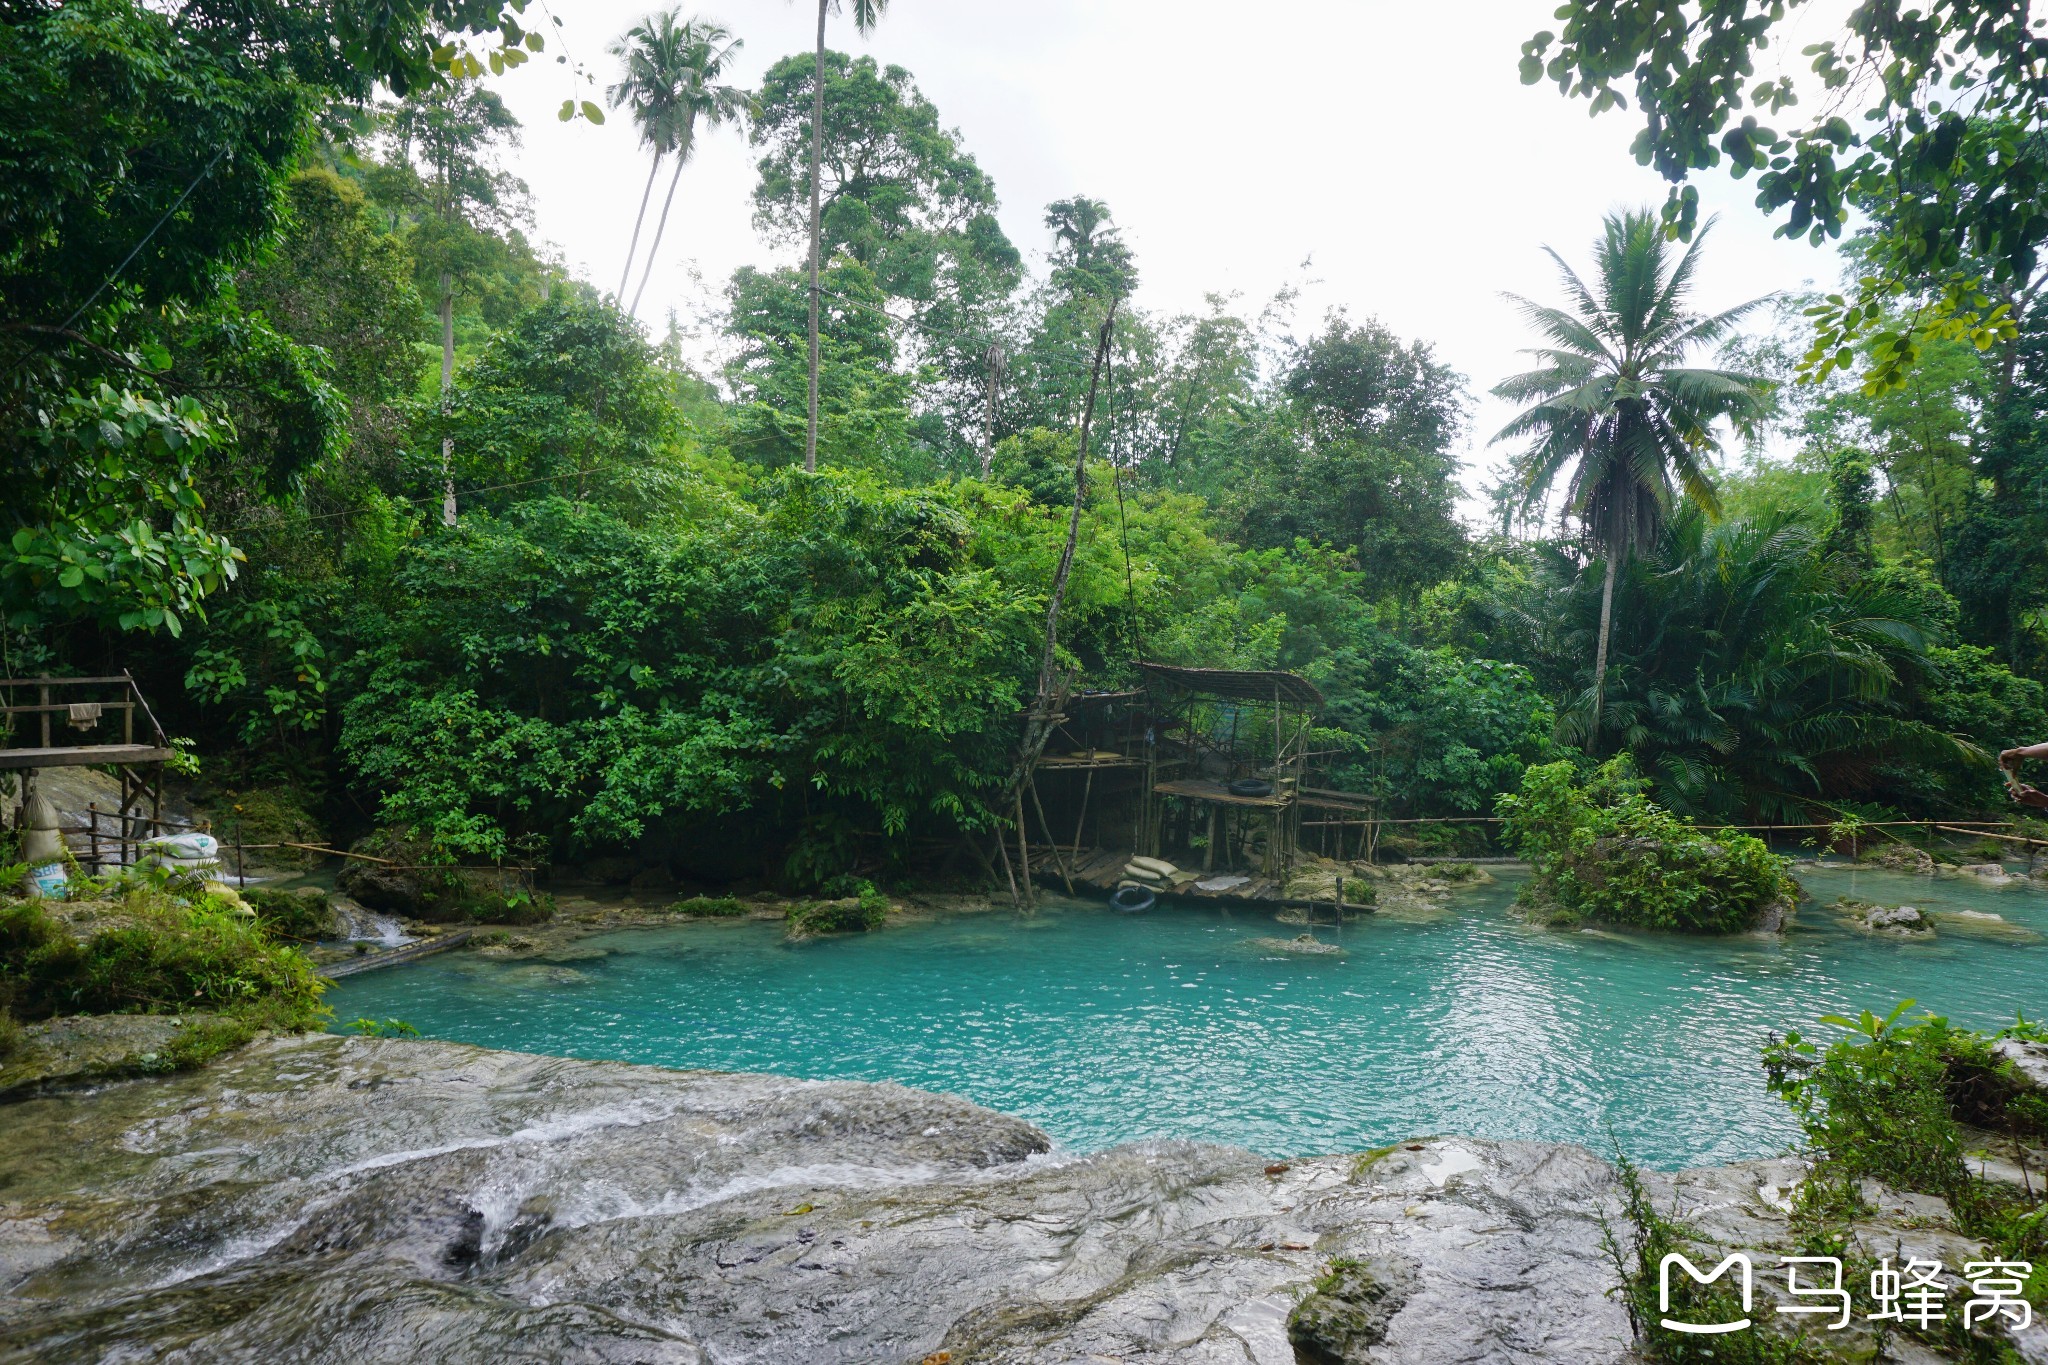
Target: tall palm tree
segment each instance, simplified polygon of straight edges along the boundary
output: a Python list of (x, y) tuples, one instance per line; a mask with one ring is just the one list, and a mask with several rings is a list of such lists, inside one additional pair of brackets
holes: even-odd
[(752, 107), (750, 97), (740, 88), (718, 84), (743, 44), (718, 23), (701, 19), (684, 20), (679, 9), (649, 15), (612, 44), (610, 51), (624, 63), (623, 78), (606, 91), (612, 106), (629, 105), (644, 143), (654, 154), (617, 294), (622, 303), (656, 176), (664, 158), (674, 157), (674, 173), (629, 313), (635, 313), (651, 272), (682, 170), (694, 152), (699, 124), (711, 128), (744, 119)]
[(1683, 364), (1690, 351), (1724, 341), (1743, 317), (1767, 300), (1759, 299), (1712, 316), (1699, 316), (1687, 308), (1705, 229), (1675, 262), (1673, 247), (1652, 213), (1610, 213), (1595, 247), (1596, 287), (1590, 287), (1549, 247), (1573, 306), (1571, 312), (1509, 295), (1548, 344), (1525, 351), (1541, 360), (1541, 367), (1502, 381), (1493, 395), (1528, 406), (1493, 439), (1531, 438), (1511, 473), (1522, 515), (1541, 505), (1567, 466), (1572, 467), (1562, 510), (1605, 561), (1588, 743), (1596, 745), (1611, 633), (1613, 593), (1617, 569), (1626, 557), (1655, 543), (1667, 516), (1682, 494), (1712, 517), (1720, 511), (1708, 464), (1718, 445), (1714, 427), (1725, 419), (1744, 435), (1770, 413), (1769, 384), (1760, 377)]
[[(809, 291), (807, 420), (804, 462), (806, 472), (815, 472), (818, 425), (820, 350), (821, 241), (821, 191), (827, 15), (841, 8), (841, 0), (818, 0), (811, 138), (809, 228)], [(865, 36), (874, 31), (890, 0), (851, 0), (857, 32)]]

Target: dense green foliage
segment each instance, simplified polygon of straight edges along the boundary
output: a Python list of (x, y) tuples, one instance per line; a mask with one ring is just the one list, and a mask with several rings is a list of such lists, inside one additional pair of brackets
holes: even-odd
[[(1758, 207), (1785, 216), (1780, 234), (1819, 242), (1837, 235), (1858, 208), (1876, 223), (1865, 252), (1869, 265), (1849, 299), (1835, 294), (1815, 309), (1815, 335), (1803, 368), (1821, 377), (1853, 361), (1859, 339), (1866, 340), (1871, 392), (1896, 388), (1907, 380), (1928, 341), (1967, 337), (1984, 346), (2010, 340), (2015, 307), (2031, 296), (2048, 223), (2040, 189), (2048, 174), (2048, 147), (2040, 136), (2048, 94), (2032, 7), (1995, 0), (1958, 0), (1926, 7), (1881, 0), (1854, 6), (1834, 33), (1808, 25), (1796, 30), (1812, 76), (1757, 79), (1755, 57), (1798, 20), (1799, 0), (1711, 0), (1689, 8), (1632, 0), (1571, 0), (1556, 12), (1562, 29), (1541, 31), (1523, 46), (1524, 83), (1550, 78), (1566, 95), (1588, 98), (1594, 113), (1634, 103), (1644, 123), (1633, 143), (1634, 156), (1673, 183), (1664, 220), (1688, 234), (1697, 222), (1698, 190), (1686, 182), (1694, 171), (1726, 163), (1737, 178), (1756, 172)], [(1904, 317), (1887, 311), (1887, 303), (1910, 295), (1923, 305)], [(1793, 120), (1784, 132), (1759, 120)]]
[[(1514, 487), (1569, 486), (1563, 526), (1526, 541), (1478, 538), (1458, 517), (1468, 384), (1421, 341), (1341, 310), (1299, 321), (1285, 292), (1257, 310), (1221, 295), (1187, 315), (1146, 309), (1139, 256), (1106, 200), (1075, 192), (1043, 206), (1042, 273), (998, 225), (996, 181), (907, 70), (832, 52), (774, 62), (758, 92), (717, 86), (728, 38), (656, 15), (619, 45), (629, 67), (615, 95), (655, 158), (634, 249), (663, 241), (652, 185), (717, 118), (746, 118), (758, 161), (757, 225), (785, 257), (727, 280), (720, 312), (657, 337), (526, 239), (526, 190), (507, 166), (520, 132), (502, 100), (475, 80), (439, 81), (318, 9), (191, 7), (218, 22), (183, 27), (130, 0), (10, 11), (4, 213), (20, 234), (0, 257), (0, 424), (9, 456), (0, 592), (7, 671), (136, 669), (174, 729), (200, 739), (216, 794), (274, 840), (377, 835), (409, 865), (644, 857), (711, 884), (759, 878), (810, 891), (848, 873), (901, 875), (1013, 821), (1002, 794), (1036, 671), (1098, 327), (1115, 305), (1056, 660), (1082, 687), (1128, 686), (1137, 660), (1297, 670), (1324, 689), (1315, 781), (1373, 796), (1388, 815), (1481, 815), (1531, 767), (1629, 752), (1659, 810), (1693, 818), (1982, 814), (2000, 799), (1983, 756), (2048, 730), (2048, 579), (2039, 575), (2039, 329), (2027, 322), (2009, 354), (1930, 341), (1909, 385), (1873, 398), (1835, 383), (1793, 386), (1804, 320), (1706, 361), (1734, 321), (1686, 311), (1694, 254), (1670, 252), (1645, 215), (1620, 215), (1569, 309), (1536, 309), (1545, 367), (1511, 383), (1538, 446)], [(810, 145), (823, 141), (819, 473), (804, 474)], [(1789, 465), (1710, 458), (1768, 388), (1799, 451)], [(530, 912), (454, 873), (430, 899), (457, 918)], [(398, 23), (480, 33), (485, 4), (392, 10)], [(1733, 913), (1712, 897), (1644, 912), (1655, 923), (1713, 925)], [(197, 177), (201, 185), (118, 280), (106, 273)], [(686, 356), (708, 339), (717, 369), (700, 375)], [(106, 91), (89, 127), (75, 94)]]
[(1505, 821), (1505, 837), (1536, 873), (1524, 894), (1534, 909), (1553, 922), (1569, 923), (1584, 918), (1657, 929), (1723, 933), (1751, 928), (1773, 907), (1786, 912), (1799, 894), (1780, 859), (1760, 840), (1729, 830), (1701, 833), (1647, 799), (1624, 758), (1606, 762), (1583, 784), (1568, 761), (1530, 767), (1517, 793), (1501, 795), (1497, 808)]

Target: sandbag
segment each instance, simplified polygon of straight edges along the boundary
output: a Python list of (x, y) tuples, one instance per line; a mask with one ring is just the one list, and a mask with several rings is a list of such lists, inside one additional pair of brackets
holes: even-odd
[(64, 898), (68, 889), (68, 870), (63, 862), (52, 862), (32, 869), (27, 880), (27, 888), (31, 894), (52, 899)]
[(37, 867), (52, 863), (61, 863), (65, 852), (60, 819), (53, 805), (38, 792), (29, 798), (23, 811), (21, 854), (23, 860)]
[(1147, 870), (1162, 878), (1170, 878), (1177, 874), (1179, 870), (1174, 864), (1160, 859), (1142, 856), (1136, 856), (1129, 861), (1131, 866)]
[(1150, 869), (1139, 867), (1135, 861), (1123, 868), (1123, 874), (1126, 879), (1133, 879), (1142, 881), (1148, 884), (1157, 885), (1164, 883), (1166, 879), (1160, 874)]

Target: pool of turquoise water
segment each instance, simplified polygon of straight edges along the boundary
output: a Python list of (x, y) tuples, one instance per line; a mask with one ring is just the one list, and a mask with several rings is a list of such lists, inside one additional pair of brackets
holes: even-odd
[(1085, 1150), (1152, 1135), (1219, 1140), (1274, 1156), (1357, 1150), (1428, 1132), (1618, 1144), (1637, 1161), (1667, 1168), (1782, 1151), (1795, 1135), (1783, 1107), (1764, 1091), (1756, 1049), (1772, 1030), (1810, 1028), (1820, 1013), (1886, 1009), (1907, 997), (1971, 1026), (1994, 1027), (2048, 1010), (2048, 946), (1944, 929), (1933, 944), (1877, 940), (1844, 927), (1824, 906), (1840, 894), (1940, 911), (1994, 912), (2011, 925), (2048, 935), (2048, 892), (1826, 867), (1801, 873), (1814, 897), (1787, 936), (1720, 939), (1532, 929), (1507, 910), (1518, 879), (1460, 894), (1449, 912), (1417, 920), (1383, 916), (1316, 934), (1344, 948), (1344, 957), (1298, 957), (1260, 949), (1248, 940), (1299, 933), (1265, 914), (1181, 906), (1122, 916), (1097, 903), (1053, 899), (1035, 915), (967, 914), (786, 946), (775, 923), (715, 922), (623, 931), (581, 941), (604, 954), (562, 965), (502, 962), (463, 952), (341, 981), (329, 996), (338, 1020), (402, 1018), (428, 1036), (541, 1053), (813, 1077), (887, 1080), (955, 1094), (1035, 1121), (1066, 1147)]

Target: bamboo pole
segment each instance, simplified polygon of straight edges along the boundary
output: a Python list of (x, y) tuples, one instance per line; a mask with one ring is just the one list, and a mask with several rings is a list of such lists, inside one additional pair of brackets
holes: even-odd
[(1084, 791), (1074, 838), (1072, 860), (1075, 865), (1079, 866), (1079, 853), (1081, 848), (1089, 802), (1092, 791), (1093, 768), (1086, 772), (1084, 780)]
[(1015, 793), (1015, 813), (1021, 877), (1021, 889), (1026, 902), (1035, 901), (1035, 888), (1031, 880), (1031, 869), (1024, 815), (1021, 785)]
[(1074, 895), (1073, 884), (1059, 843), (1045, 815), (1039, 795), (1036, 790), (1034, 777), (1027, 776), (1026, 786), (1031, 795), (1033, 807), (1037, 814), (1051, 850), (1055, 865), (1068, 895)]

